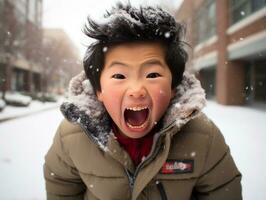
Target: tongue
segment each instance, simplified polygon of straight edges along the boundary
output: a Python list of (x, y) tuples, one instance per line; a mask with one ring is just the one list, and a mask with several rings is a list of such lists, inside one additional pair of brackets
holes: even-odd
[(125, 119), (130, 125), (135, 126), (139, 126), (143, 124), (146, 120), (148, 115), (148, 109), (143, 109), (145, 110), (138, 111), (126, 110), (124, 116), (125, 114)]

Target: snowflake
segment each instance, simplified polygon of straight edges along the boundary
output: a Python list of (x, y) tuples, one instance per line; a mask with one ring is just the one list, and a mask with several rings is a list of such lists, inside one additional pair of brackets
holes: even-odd
[(108, 48), (109, 47), (104, 47), (103, 50), (103, 52), (107, 52)]
[(169, 38), (170, 36), (170, 32), (165, 32), (164, 36), (166, 37), (164, 38)]

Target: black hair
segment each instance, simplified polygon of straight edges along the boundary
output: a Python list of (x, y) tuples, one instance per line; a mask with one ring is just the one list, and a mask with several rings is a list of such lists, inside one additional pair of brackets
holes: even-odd
[(86, 75), (93, 87), (94, 91), (101, 91), (100, 82), (100, 76), (104, 66), (105, 52), (108, 47), (122, 43), (143, 41), (152, 42), (161, 42), (166, 48), (165, 60), (170, 69), (172, 76), (172, 89), (176, 87), (181, 82), (188, 56), (184, 46), (186, 43), (182, 40), (185, 33), (185, 29), (184, 25), (175, 21), (174, 17), (159, 7), (153, 7), (149, 6), (136, 8), (129, 3), (125, 4), (125, 5), (120, 2), (102, 17), (104, 19), (100, 22), (93, 21), (89, 16), (83, 31), (89, 37), (97, 40), (89, 46), (86, 52), (83, 62)]

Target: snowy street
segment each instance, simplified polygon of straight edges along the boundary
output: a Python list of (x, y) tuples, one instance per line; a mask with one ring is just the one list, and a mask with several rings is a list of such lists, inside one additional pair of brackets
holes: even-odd
[[(37, 113), (24, 117), (0, 123), (0, 200), (41, 200), (45, 199), (45, 190), (44, 181), (42, 173), (42, 167), (44, 160), (44, 156), (52, 142), (54, 134), (59, 123), (63, 118), (58, 108)], [(217, 125), (221, 130), (225, 137), (227, 143), (230, 147), (233, 156), (239, 169), (242, 173), (243, 196), (245, 200), (265, 200), (266, 196), (264, 180), (266, 176), (265, 165), (266, 167), (266, 152), (264, 149), (266, 142), (266, 106), (258, 109), (245, 107), (227, 106), (222, 106), (212, 102), (208, 102), (208, 106), (203, 110)]]

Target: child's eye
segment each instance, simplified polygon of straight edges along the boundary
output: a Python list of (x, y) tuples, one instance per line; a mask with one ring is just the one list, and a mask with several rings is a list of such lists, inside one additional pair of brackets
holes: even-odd
[(148, 78), (157, 78), (162, 76), (158, 73), (154, 72), (155, 73), (150, 73), (145, 77)]
[(118, 79), (125, 79), (125, 76), (121, 74), (115, 74), (111, 76), (113, 77), (111, 78)]

